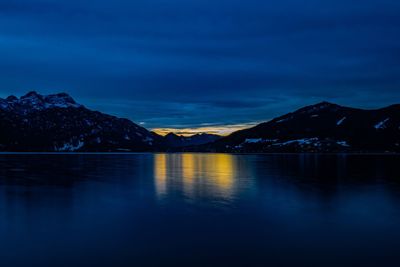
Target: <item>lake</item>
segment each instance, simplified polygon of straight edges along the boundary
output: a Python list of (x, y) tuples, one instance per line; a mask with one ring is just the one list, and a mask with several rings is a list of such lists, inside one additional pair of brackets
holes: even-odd
[(0, 266), (202, 266), (396, 266), (400, 266), (400, 155), (323, 155), (301, 154), (266, 155), (194, 154), (0, 154)]

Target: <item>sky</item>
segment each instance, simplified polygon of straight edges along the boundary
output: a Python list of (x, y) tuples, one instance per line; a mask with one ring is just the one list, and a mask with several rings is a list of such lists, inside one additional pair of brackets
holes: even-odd
[(66, 92), (79, 102), (90, 108), (130, 119), (149, 129), (180, 132), (213, 132), (225, 134), (231, 131), (265, 121), (307, 105), (323, 101), (364, 108), (376, 108), (400, 102), (400, 0), (282, 0), (278, 1), (258, 0), (115, 0), (111, 1), (97, 0), (0, 0), (0, 97), (11, 95), (21, 96), (32, 89), (44, 94)]

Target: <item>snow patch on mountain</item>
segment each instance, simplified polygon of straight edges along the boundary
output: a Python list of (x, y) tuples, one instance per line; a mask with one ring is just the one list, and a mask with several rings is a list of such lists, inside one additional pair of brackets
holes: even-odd
[(250, 144), (263, 143), (270, 143), (278, 141), (278, 139), (270, 139), (254, 138), (247, 138), (249, 139), (245, 139), (244, 143)]
[(34, 111), (47, 109), (54, 108), (78, 108), (83, 106), (75, 102), (74, 99), (65, 93), (61, 93), (48, 95), (41, 95), (34, 91), (31, 91), (25, 95), (18, 98), (14, 96), (10, 96), (5, 99), (0, 99), (0, 109), (8, 111), (12, 111), (16, 112), (20, 114), (27, 114)]
[(351, 146), (346, 142), (348, 141), (337, 141), (336, 143), (341, 146), (347, 147)]
[(328, 143), (336, 142), (337, 145), (344, 147), (350, 147), (350, 146), (347, 142), (347, 141), (340, 140), (334, 141), (336, 140), (327, 140), (321, 139), (317, 137), (312, 137), (310, 138), (305, 138), (289, 140), (282, 142), (278, 142), (271, 145), (275, 146), (279, 146), (281, 147), (293, 145), (297, 145), (301, 147), (307, 146), (320, 147), (327, 144)]
[(150, 145), (152, 145), (152, 143), (154, 140), (154, 139), (150, 137), (145, 137), (147, 138), (143, 139), (143, 142), (148, 143)]
[(289, 120), (291, 118), (283, 118), (285, 119), (281, 119), (277, 121), (275, 122), (277, 123), (281, 123)]
[(247, 139), (246, 138), (245, 143), (258, 143), (263, 141), (263, 139), (261, 138), (249, 138), (251, 139)]
[(378, 130), (379, 129), (384, 129), (386, 128), (386, 124), (390, 119), (391, 118), (386, 118), (386, 119), (377, 123), (374, 127), (374, 128)]
[(67, 142), (65, 143), (60, 147), (55, 146), (55, 151), (64, 152), (71, 152), (76, 151), (83, 147), (85, 143), (84, 142), (79, 140), (78, 143), (74, 144), (73, 142)]
[(339, 121), (337, 121), (336, 125), (339, 126), (346, 120), (346, 117), (341, 118)]
[(286, 142), (276, 143), (273, 145), (277, 146), (284, 146), (293, 144), (306, 145), (313, 143), (319, 140), (318, 138), (314, 137), (312, 138), (305, 138), (292, 140), (284, 141)]

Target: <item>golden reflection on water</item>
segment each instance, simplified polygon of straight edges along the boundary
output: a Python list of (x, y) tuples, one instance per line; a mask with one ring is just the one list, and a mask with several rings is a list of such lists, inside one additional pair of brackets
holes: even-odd
[(232, 197), (235, 192), (237, 179), (238, 167), (234, 156), (226, 154), (195, 154), (186, 153), (182, 154), (154, 154), (154, 164), (155, 184), (157, 195), (161, 197), (167, 194), (172, 190), (181, 190), (188, 198), (203, 197), (222, 197), (227, 198)]
[(182, 171), (183, 191), (188, 195), (193, 195), (194, 188), (195, 186), (195, 182), (197, 170), (198, 162), (193, 154), (183, 154), (181, 155), (182, 163), (181, 167)]
[(166, 193), (166, 187), (167, 173), (167, 169), (166, 154), (157, 154), (155, 160), (154, 169), (156, 180), (155, 178), (157, 194), (162, 195)]

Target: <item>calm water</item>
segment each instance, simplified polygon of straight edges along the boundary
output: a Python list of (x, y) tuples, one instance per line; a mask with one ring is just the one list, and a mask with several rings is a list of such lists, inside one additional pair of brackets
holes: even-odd
[(200, 154), (46, 155), (0, 155), (0, 266), (202, 266), (400, 266), (400, 156), (298, 155), (248, 155)]

